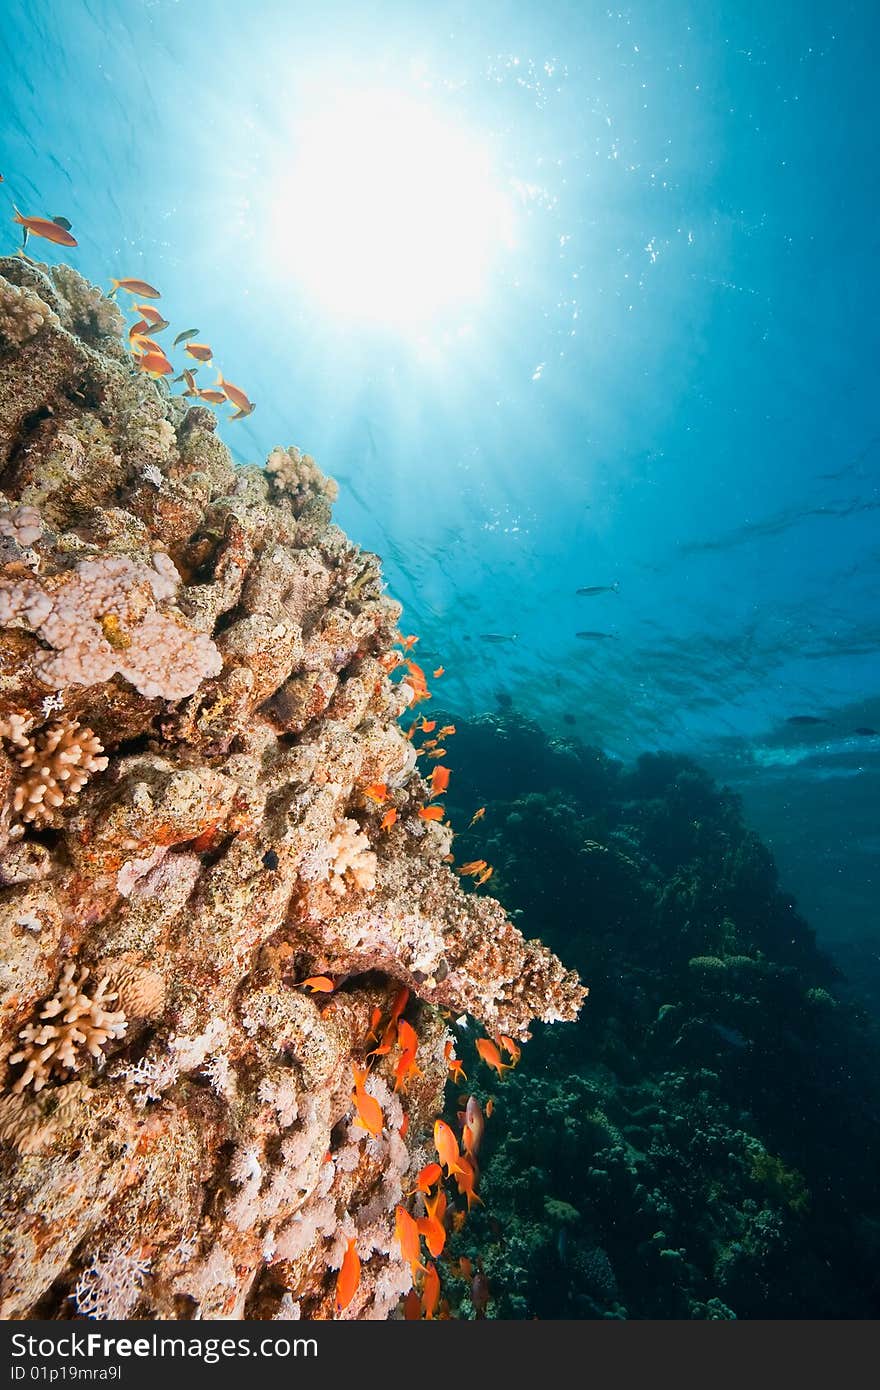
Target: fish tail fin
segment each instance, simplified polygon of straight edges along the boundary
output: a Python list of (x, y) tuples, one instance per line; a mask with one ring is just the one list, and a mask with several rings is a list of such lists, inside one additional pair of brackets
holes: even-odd
[(120, 281), (111, 277), (111, 289), (108, 297), (113, 297), (116, 293), (120, 285)]
[(15, 204), (13, 202), (13, 206), (14, 214), (13, 221), (18, 224), (23, 225), (25, 220)]

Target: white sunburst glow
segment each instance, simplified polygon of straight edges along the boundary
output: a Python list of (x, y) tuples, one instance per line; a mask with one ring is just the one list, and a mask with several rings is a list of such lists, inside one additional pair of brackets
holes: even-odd
[(512, 245), (511, 207), (494, 181), (488, 147), (473, 133), (445, 121), (423, 102), (384, 90), (345, 94), (306, 118), (294, 131), (291, 165), (275, 202), (271, 229), (274, 258), (324, 307), (339, 315), (418, 332), (451, 311), (472, 307), (481, 299), (498, 252)]

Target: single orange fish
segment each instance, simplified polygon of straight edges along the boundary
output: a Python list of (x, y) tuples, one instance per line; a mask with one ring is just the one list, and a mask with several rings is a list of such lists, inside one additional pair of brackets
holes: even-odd
[(400, 1046), (406, 1051), (412, 1051), (414, 1056), (418, 1049), (419, 1043), (419, 1039), (417, 1034), (411, 1024), (404, 1019), (400, 1018), (398, 1022), (397, 1027), (397, 1040)]
[(451, 1128), (444, 1120), (437, 1119), (434, 1126), (434, 1144), (441, 1162), (449, 1176), (462, 1173), (461, 1158), (457, 1141)]
[(438, 679), (442, 677), (445, 673), (445, 669), (442, 665), (434, 670), (432, 674), (433, 678)]
[(421, 1299), (418, 1292), (415, 1288), (411, 1288), (404, 1299), (404, 1320), (421, 1320)]
[(448, 789), (450, 777), (450, 768), (437, 766), (432, 770), (431, 777), (432, 798), (444, 794)]
[(500, 1079), (505, 1071), (512, 1069), (512, 1065), (503, 1063), (498, 1047), (490, 1039), (480, 1038), (476, 1040), (476, 1049), (481, 1059), (497, 1073)]
[(437, 745), (437, 738), (426, 740), (420, 745), (419, 753), (435, 748)]
[(445, 807), (431, 805), (433, 806), (424, 806), (419, 809), (418, 816), (424, 820), (436, 822), (442, 820), (445, 813)]
[(431, 1188), (442, 1178), (442, 1168), (440, 1164), (435, 1162), (431, 1162), (423, 1167), (419, 1173), (416, 1182), (416, 1188), (412, 1191), (419, 1191), (423, 1193), (429, 1193)]
[(399, 1136), (404, 1139), (409, 1129), (409, 1115), (405, 1113), (401, 1124), (398, 1129)]
[(41, 237), (55, 243), (69, 247), (76, 247), (78, 243), (67, 228), (52, 219), (36, 217), (25, 217), (15, 208), (14, 222), (24, 227), (27, 232), (37, 237)]
[(460, 1193), (466, 1197), (469, 1212), (474, 1202), (482, 1204), (482, 1200), (475, 1191), (475, 1183), (478, 1175), (475, 1161), (472, 1156), (465, 1154), (460, 1155), (461, 1170), (454, 1176)]
[(435, 1259), (441, 1254), (446, 1242), (446, 1232), (443, 1220), (445, 1213), (445, 1195), (441, 1188), (433, 1200), (425, 1194), (425, 1204), (428, 1215), (417, 1222), (420, 1233), (425, 1239), (430, 1253)]
[(162, 352), (152, 352), (139, 356), (135, 354), (134, 362), (138, 369), (155, 377), (171, 374), (174, 370), (172, 366), (167, 360)]
[(383, 803), (387, 798), (388, 787), (386, 783), (372, 783), (364, 787), (364, 795), (378, 805)]
[(142, 318), (129, 329), (128, 336), (130, 343), (140, 338), (149, 331), (149, 326), (146, 319)]
[(426, 1320), (433, 1320), (439, 1301), (441, 1285), (439, 1275), (434, 1264), (429, 1261), (422, 1293), (422, 1307)]
[(413, 690), (413, 698), (410, 704), (415, 704), (425, 699), (432, 698), (428, 689), (424, 670), (411, 660), (405, 661), (409, 674), (407, 682)]
[(143, 353), (156, 353), (165, 357), (164, 350), (161, 345), (152, 338), (141, 332), (133, 341), (133, 350), (137, 350)]
[(225, 397), (222, 392), (211, 389), (199, 389), (196, 393), (199, 399), (207, 401), (213, 404), (223, 404)]
[(464, 1119), (463, 1134), (463, 1143), (465, 1151), (471, 1158), (475, 1158), (479, 1151), (485, 1128), (485, 1118), (479, 1102), (475, 1096), (471, 1095), (467, 1101)]
[(323, 975), (317, 975), (319, 976), (309, 977), (301, 982), (302, 986), (309, 989), (314, 993), (331, 992), (336, 988), (334, 982), (330, 977)]
[(390, 808), (384, 815), (380, 824), (380, 829), (387, 830), (391, 828), (396, 822), (399, 814), (395, 808)]
[(414, 645), (417, 644), (420, 639), (415, 634), (411, 634), (400, 639), (400, 645), (404, 652), (411, 650)]
[(226, 381), (221, 372), (218, 371), (218, 378), (215, 384), (223, 393), (226, 398), (240, 410), (249, 413), (254, 407), (245, 392), (240, 388)]
[(213, 351), (209, 345), (201, 343), (187, 343), (184, 349), (186, 353), (195, 359), (203, 362), (207, 362), (211, 360), (213, 356)]
[(399, 1090), (405, 1090), (407, 1081), (414, 1075), (423, 1076), (424, 1074), (415, 1062), (415, 1053), (408, 1049), (402, 1055), (398, 1063), (395, 1074), (395, 1092)]
[(410, 995), (409, 987), (403, 985), (398, 992), (392, 1004), (391, 1015), (391, 1021), (396, 1022), (402, 1015), (408, 1003)]
[(161, 298), (160, 292), (146, 282), (132, 278), (118, 280), (111, 278), (112, 289), (110, 292), (111, 298), (119, 288), (138, 297), (153, 298)]
[(438, 739), (442, 739), (446, 737), (456, 735), (456, 725), (446, 725), (441, 728), (438, 734)]
[(353, 1067), (355, 1079), (355, 1087), (352, 1096), (357, 1112), (357, 1117), (354, 1121), (355, 1125), (363, 1128), (374, 1137), (380, 1137), (384, 1124), (384, 1117), (381, 1106), (377, 1099), (365, 1091), (366, 1071)]
[(409, 1264), (414, 1276), (417, 1270), (425, 1271), (420, 1261), (421, 1254), (419, 1230), (416, 1221), (403, 1206), (397, 1205), (395, 1212), (395, 1236), (404, 1260)]
[(468, 1257), (464, 1256), (459, 1261), (459, 1268), (462, 1278), (472, 1279), (474, 1271), (472, 1262)]
[(494, 1105), (495, 1107), (494, 1099), (490, 1097), (487, 1101), (484, 1110), (485, 1116), (490, 1119), (494, 1111)]
[(169, 326), (169, 322), (165, 320), (162, 314), (152, 306), (139, 304), (135, 303), (132, 307), (136, 311), (141, 314), (142, 318), (150, 325), (152, 331), (156, 332), (161, 331)]
[(349, 1305), (358, 1289), (361, 1278), (361, 1263), (356, 1250), (356, 1238), (350, 1238), (347, 1244), (346, 1250), (337, 1280), (336, 1291), (336, 1299), (337, 1307), (341, 1312)]
[(428, 752), (426, 756), (433, 760), (442, 758), (446, 756), (446, 752), (444, 748), (440, 747)]
[(382, 1010), (380, 1006), (374, 1006), (371, 1012), (370, 1021), (370, 1025), (367, 1038), (376, 1040), (378, 1036), (377, 1032), (377, 1028), (382, 1016)]
[(511, 1061), (514, 1066), (520, 1061), (522, 1053), (521, 1049), (517, 1043), (510, 1037), (502, 1034), (500, 1037), (500, 1043), (503, 1050), (511, 1059)]
[[(437, 720), (429, 721), (423, 718), (420, 723), (421, 724), (416, 726), (421, 728), (422, 732), (427, 733), (433, 732), (436, 727)], [(428, 747), (433, 745), (424, 745)]]
[(475, 879), (476, 886), (481, 886), (487, 882), (492, 876), (494, 872), (493, 867), (489, 866)]
[(475, 813), (469, 824), (472, 826), (484, 817), (486, 809), (485, 807), (480, 807)]
[(460, 1233), (466, 1223), (467, 1213), (463, 1211), (455, 1211), (452, 1217), (452, 1225), (454, 1233)]

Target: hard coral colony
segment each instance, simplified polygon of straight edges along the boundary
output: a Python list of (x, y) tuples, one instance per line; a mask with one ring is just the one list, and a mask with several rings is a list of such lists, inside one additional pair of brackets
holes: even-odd
[[(208, 409), (171, 395), (160, 375), (137, 370), (121, 338), (126, 326), (114, 304), (65, 265), (49, 271), (21, 257), (0, 260), (0, 693), (2, 1013), (0, 1316), (384, 1318), (399, 1308), (417, 1273), (425, 1282), (415, 1315), (444, 1316), (437, 1271), (419, 1252), (442, 1250), (446, 1194), (418, 1195), (453, 1053), (445, 1019), (468, 1012), (495, 1038), (527, 1039), (532, 1019), (572, 1020), (585, 995), (580, 984), (540, 942), (523, 940), (493, 899), (463, 889), (449, 864), (452, 831), (430, 799), (445, 789), (448, 773), (423, 781), (399, 717), (430, 694), (419, 666), (397, 660), (399, 606), (383, 593), (376, 563), (330, 523), (335, 485), (298, 449), (274, 450), (268, 467), (233, 467)], [(471, 1203), (477, 1168), (451, 1131), (440, 1130), (443, 1161)], [(139, 303), (146, 334), (164, 321)], [(131, 293), (149, 299), (152, 286), (136, 281)]]

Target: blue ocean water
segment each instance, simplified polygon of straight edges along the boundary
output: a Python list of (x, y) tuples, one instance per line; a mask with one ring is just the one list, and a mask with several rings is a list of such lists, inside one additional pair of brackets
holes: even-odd
[[(381, 558), (425, 667), (444, 665), (444, 703), (467, 716), (508, 701), (552, 732), (572, 731), (627, 759), (652, 748), (687, 751), (737, 788), (808, 920), (867, 977), (880, 954), (876, 930), (880, 736), (854, 731), (880, 728), (877, 359), (874, 5), (738, 0), (599, 3), (371, 4), (148, 0), (8, 0), (0, 29), (0, 211), (69, 217), (80, 242), (70, 261), (95, 282), (136, 275), (158, 285), (175, 329), (198, 325), (227, 374), (258, 403), (253, 416), (220, 429), (238, 459), (261, 463), (274, 445), (297, 443), (339, 480), (338, 523)], [(390, 92), (489, 151), (486, 173), (510, 216), (474, 291), (389, 323), (322, 300), (298, 230), (323, 212), (290, 184), (304, 127), (327, 103), (349, 113), (352, 140), (377, 91)], [(396, 233), (387, 187), (365, 184), (349, 238)], [(14, 250), (18, 230), (7, 221), (4, 248)], [(615, 586), (615, 591), (578, 597), (577, 588)], [(415, 171), (400, 167), (391, 177), (402, 188)]]

